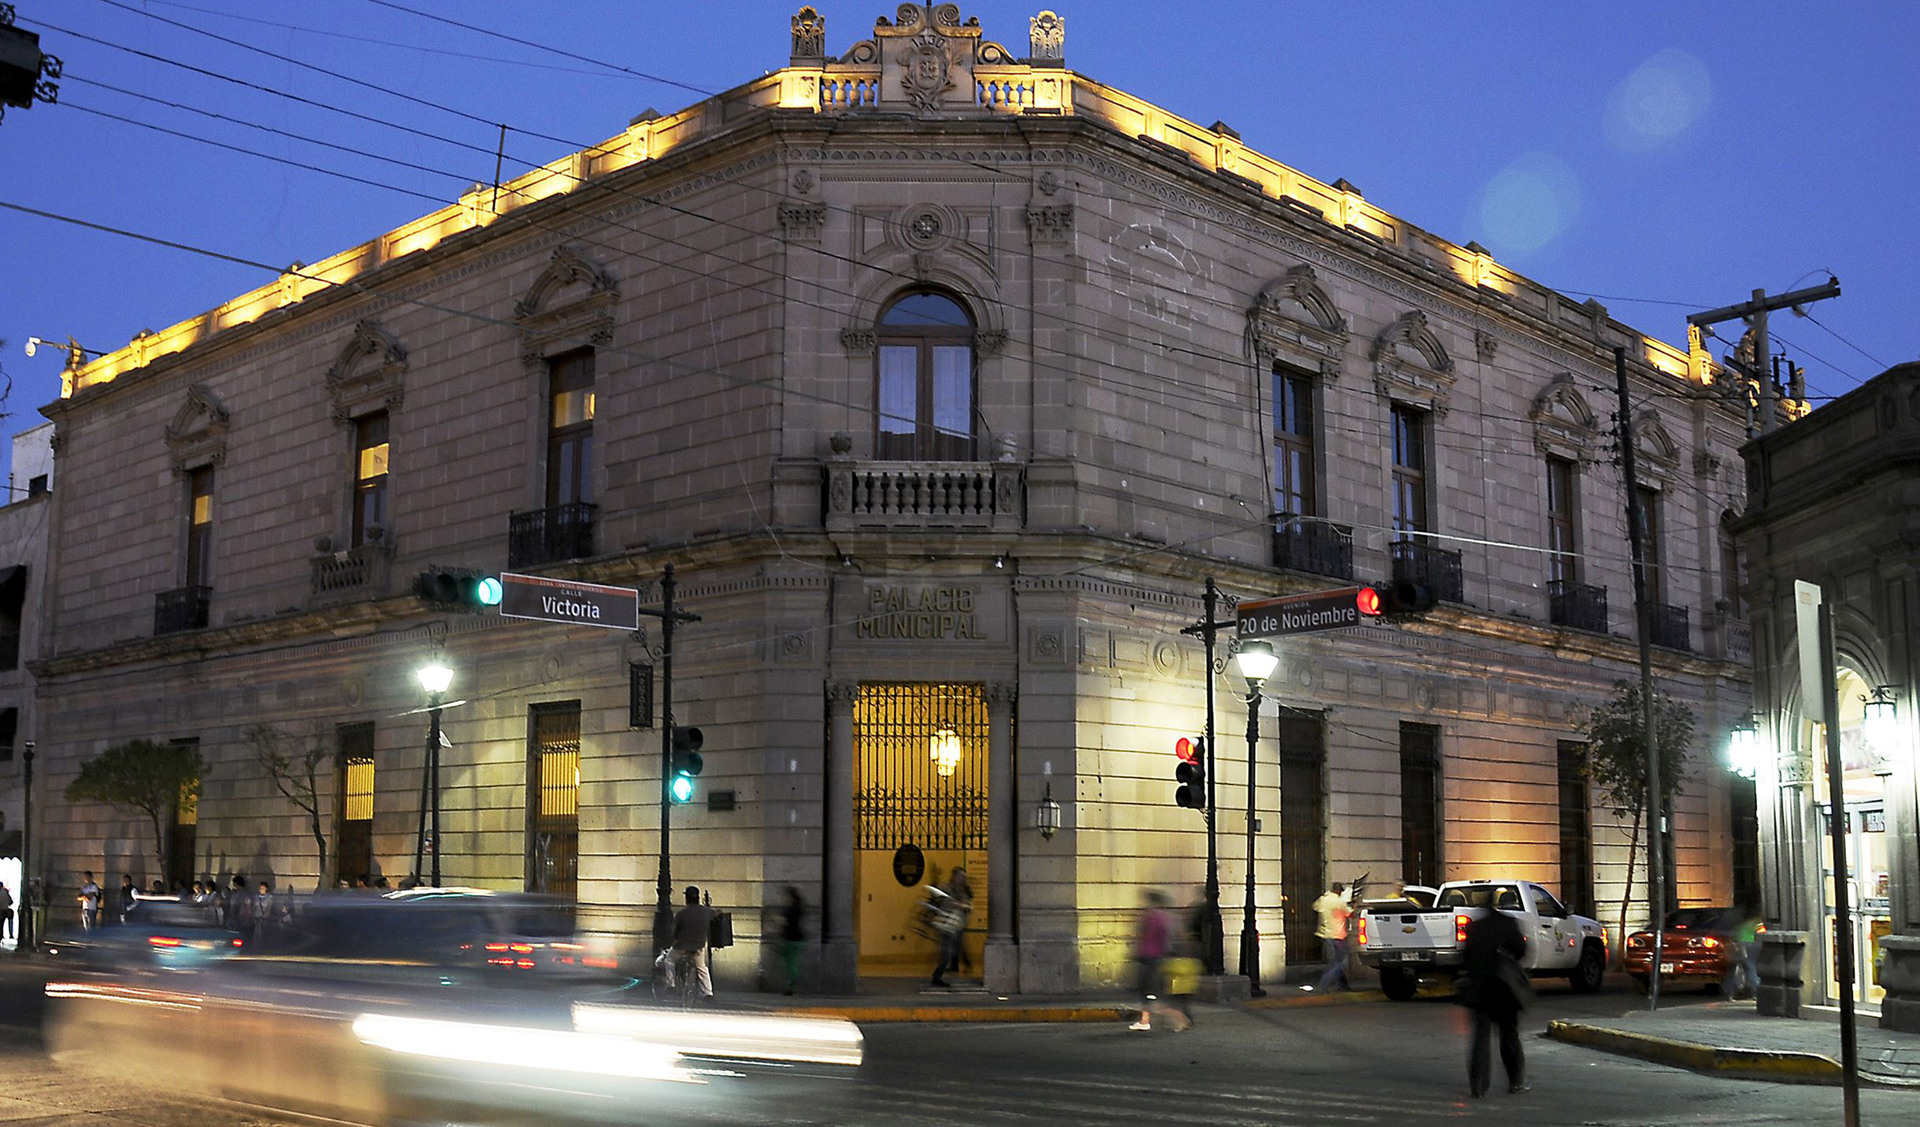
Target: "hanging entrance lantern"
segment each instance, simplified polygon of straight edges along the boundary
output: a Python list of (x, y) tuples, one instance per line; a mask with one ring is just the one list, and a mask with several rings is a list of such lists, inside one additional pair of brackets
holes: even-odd
[(930, 755), (940, 776), (947, 777), (954, 775), (961, 756), (961, 745), (956, 732), (948, 728), (941, 728), (934, 733), (930, 742)]

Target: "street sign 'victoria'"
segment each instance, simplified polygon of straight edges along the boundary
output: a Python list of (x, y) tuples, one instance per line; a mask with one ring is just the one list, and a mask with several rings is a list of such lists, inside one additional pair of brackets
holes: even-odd
[(502, 594), (499, 611), (502, 616), (633, 631), (638, 629), (638, 593), (636, 589), (507, 573), (500, 575)]
[[(1260, 638), (1330, 630), (1354, 626), (1374, 620), (1378, 613), (1377, 595), (1373, 588), (1356, 586), (1304, 594), (1239, 602), (1237, 609), (1238, 635), (1242, 638)], [(1370, 603), (1372, 609), (1363, 611), (1363, 603)]]

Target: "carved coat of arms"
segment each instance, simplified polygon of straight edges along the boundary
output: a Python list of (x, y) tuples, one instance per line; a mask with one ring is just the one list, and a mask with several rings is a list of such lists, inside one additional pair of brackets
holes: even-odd
[(951, 76), (951, 61), (944, 36), (930, 32), (914, 38), (902, 58), (904, 72), (902, 79), (905, 92), (917, 109), (929, 110), (937, 108), (943, 95), (955, 86)]

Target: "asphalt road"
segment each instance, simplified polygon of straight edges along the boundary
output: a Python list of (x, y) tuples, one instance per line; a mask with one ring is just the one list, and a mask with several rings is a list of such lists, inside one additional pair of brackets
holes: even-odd
[[(1590, 1127), (1842, 1122), (1839, 1089), (1713, 1079), (1547, 1040), (1537, 1035), (1552, 1017), (1622, 1012), (1645, 1002), (1623, 988), (1579, 998), (1547, 985), (1527, 1017), (1530, 1093), (1467, 1099), (1464, 1079), (1465, 1011), (1438, 1000), (1202, 1012), (1192, 1032), (1131, 1033), (1122, 1025), (875, 1025), (867, 1027), (867, 1063), (856, 1080), (825, 1085), (718, 1080), (677, 1110), (635, 1107), (624, 1118), (637, 1124), (883, 1125), (909, 1127), (991, 1124), (1388, 1124), (1454, 1121)], [(98, 1076), (75, 1075), (46, 1061), (18, 1006), (5, 1004), (0, 1044), (0, 1124), (21, 1119), (54, 1127), (132, 1124), (169, 1127), (312, 1123), (196, 1096), (155, 1092)], [(1920, 1092), (1865, 1091), (1863, 1123), (1920, 1122)]]

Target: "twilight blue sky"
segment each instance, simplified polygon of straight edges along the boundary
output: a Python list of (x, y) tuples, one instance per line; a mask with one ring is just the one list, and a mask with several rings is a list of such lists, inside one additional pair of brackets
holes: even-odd
[[(1433, 2), (1147, 4), (1131, 0), (1047, 0), (1066, 20), (1068, 66), (1203, 124), (1225, 119), (1253, 147), (1327, 182), (1345, 176), (1374, 203), (1446, 238), (1484, 243), (1504, 265), (1579, 298), (1598, 294), (1619, 319), (1681, 345), (1686, 313), (1839, 275), (1843, 297), (1775, 320), (1776, 344), (1805, 365), (1816, 403), (1920, 352), (1912, 306), (1920, 249), (1911, 196), (1920, 181), (1920, 69), (1911, 64), (1920, 18), (1907, 3)], [(17, 0), (20, 22), (66, 63), (59, 105), (9, 110), (0, 129), (0, 199), (275, 265), (319, 259), (433, 209), (438, 200), (492, 177), (497, 121), (509, 124), (507, 173), (613, 135), (643, 108), (672, 109), (786, 63), (794, 0), (670, 3), (657, 0), (397, 0), (393, 2), (680, 84), (670, 84), (433, 22), (372, 0), (315, 0), (297, 5), (240, 0)], [(23, 354), (28, 336), (52, 337), (107, 351), (271, 279), (260, 271), (0, 209), (0, 372), (12, 381), (3, 421), (9, 435), (41, 421), (37, 408), (58, 397), (59, 354)], [(842, 52), (896, 6), (882, 0), (824, 0), (829, 52)], [(979, 0), (960, 7), (1018, 56), (1026, 53), (1027, 20), (1040, 3)], [(151, 19), (174, 20), (472, 115), (468, 118), (340, 81)], [(81, 34), (420, 131), (404, 133), (126, 53)], [(402, 168), (120, 93), (100, 83), (445, 172)], [(377, 181), (361, 185), (88, 113), (97, 110)]]

